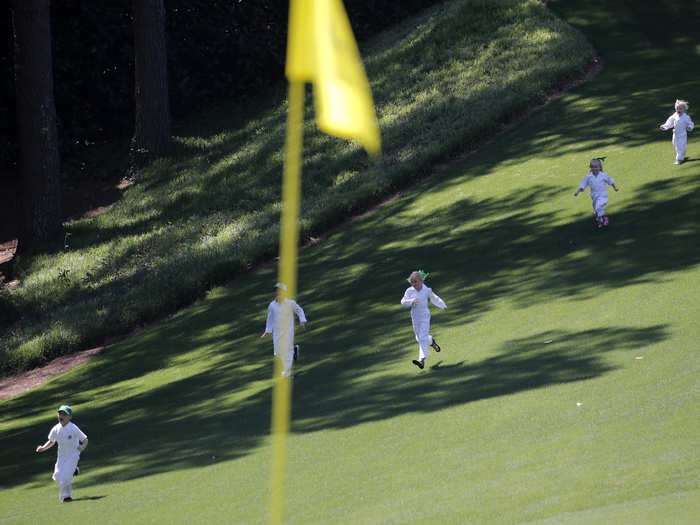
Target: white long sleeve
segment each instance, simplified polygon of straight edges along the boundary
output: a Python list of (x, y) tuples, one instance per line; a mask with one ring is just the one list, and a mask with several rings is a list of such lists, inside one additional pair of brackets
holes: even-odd
[[(277, 325), (277, 321), (278, 317), (281, 313), (281, 309), (282, 305), (276, 300), (273, 300), (268, 307), (265, 332), (268, 333), (275, 333)], [(305, 324), (307, 321), (304, 311), (300, 305), (294, 301), (285, 298), (285, 302), (291, 303), (294, 312), (299, 319), (300, 323)], [(294, 320), (292, 315), (291, 324), (293, 329)]]
[(430, 299), (433, 304), (438, 307), (444, 310), (446, 306), (445, 302), (436, 294), (431, 290)]
[(694, 124), (689, 115), (685, 113), (679, 117), (678, 114), (674, 113), (666, 121), (661, 127), (664, 130), (673, 129), (676, 136), (684, 136), (688, 131), (692, 131), (694, 128)]
[(442, 309), (446, 308), (444, 301), (427, 286), (424, 284), (420, 291), (416, 290), (413, 286), (407, 288), (401, 300), (401, 304), (405, 307), (413, 307), (413, 303), (416, 298), (418, 302), (412, 311), (418, 312), (423, 311), (428, 311), (428, 301)]
[(675, 114), (670, 115), (664, 124), (660, 125), (662, 129), (667, 130), (673, 128), (674, 128), (675, 124), (675, 117), (674, 119)]

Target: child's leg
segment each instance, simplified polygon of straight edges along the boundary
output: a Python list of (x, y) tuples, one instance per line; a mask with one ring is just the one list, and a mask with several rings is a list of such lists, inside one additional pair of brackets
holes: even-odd
[(283, 362), (284, 366), (284, 368), (283, 375), (287, 376), (291, 375), (291, 371), (293, 364), (293, 355), (294, 357), (293, 347), (288, 350), (288, 351)]
[(673, 141), (676, 152), (676, 162), (681, 162), (684, 160), (686, 151), (687, 143), (687, 137), (674, 137)]
[(59, 498), (62, 502), (62, 500), (67, 497), (71, 497), (72, 491), (72, 481), (66, 480), (61, 480), (57, 482), (59, 486)]
[(419, 345), (419, 359), (423, 360), (427, 358), (429, 354), (429, 350), (428, 349), (431, 341), (431, 337), (429, 334), (429, 322), (422, 321), (424, 322), (417, 323), (414, 327), (414, 331), (416, 339)]
[(608, 201), (608, 196), (599, 196), (592, 199), (593, 201), (593, 205), (594, 211), (598, 220), (602, 220), (602, 218), (605, 214), (604, 208)]

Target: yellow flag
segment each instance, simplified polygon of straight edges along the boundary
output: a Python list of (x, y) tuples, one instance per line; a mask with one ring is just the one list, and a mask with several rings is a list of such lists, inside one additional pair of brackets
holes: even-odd
[(318, 125), (325, 133), (361, 142), (369, 154), (376, 155), (381, 151), (381, 141), (371, 93), (359, 52), (342, 0), (290, 0), (289, 27), (286, 68), (286, 75), (290, 81), (313, 83)]

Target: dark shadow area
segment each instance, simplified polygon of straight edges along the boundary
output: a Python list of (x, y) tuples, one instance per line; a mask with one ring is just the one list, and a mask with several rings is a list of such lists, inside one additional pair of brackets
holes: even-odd
[[(651, 326), (639, 329), (609, 326), (583, 332), (545, 331), (527, 338), (507, 341), (493, 356), (478, 362), (465, 362), (443, 366), (438, 362), (420, 374), (390, 373), (367, 379), (367, 373), (411, 366), (398, 350), (409, 342), (409, 333), (386, 334), (386, 319), (370, 323), (365, 313), (348, 312), (346, 321), (363, 324), (364, 330), (354, 334), (354, 346), (344, 348), (341, 341), (330, 346), (314, 333), (314, 341), (303, 345), (309, 364), (300, 364), (305, 373), (294, 379), (293, 432), (308, 432), (332, 428), (343, 428), (413, 412), (425, 413), (478, 400), (557, 384), (595, 378), (613, 369), (605, 360), (605, 352), (630, 350), (666, 339), (667, 327)], [(81, 473), (81, 485), (132, 479), (178, 469), (195, 468), (240, 457), (263, 443), (269, 434), (271, 393), (269, 380), (269, 354), (261, 356), (259, 343), (251, 368), (240, 352), (225, 352), (205, 371), (129, 396), (128, 400), (104, 404), (99, 410), (81, 409), (74, 420), (90, 436), (90, 446), (80, 461), (85, 473)], [(26, 483), (43, 484), (56, 455), (33, 453), (34, 442), (42, 441), (51, 424), (48, 420), (45, 428), (21, 428), (2, 436), (6, 455), (18, 461), (0, 466), (0, 483), (4, 486)], [(101, 387), (108, 390), (121, 378), (119, 372), (106, 372), (101, 381), (90, 373), (98, 368), (105, 369), (117, 359), (106, 354), (106, 362), (96, 363), (70, 378), (70, 384), (90, 379), (89, 389), (97, 396)], [(7, 403), (8, 416), (35, 401), (47, 403), (48, 389)], [(265, 383), (245, 397), (236, 398), (235, 394), (258, 380)], [(190, 332), (188, 343), (193, 344), (199, 333)], [(445, 355), (458, 349), (444, 348)]]
[(93, 501), (103, 499), (107, 497), (106, 495), (102, 495), (98, 496), (90, 496), (73, 498), (71, 502)]

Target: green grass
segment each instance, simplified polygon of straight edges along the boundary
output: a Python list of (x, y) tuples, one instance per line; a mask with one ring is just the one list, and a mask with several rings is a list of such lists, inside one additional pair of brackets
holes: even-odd
[[(690, 134), (687, 164), (674, 166), (670, 137), (656, 131), (677, 96), (700, 91), (700, 53), (675, 62), (679, 49), (653, 32), (675, 2), (647, 11), (657, 3), (603, 4), (582, 0), (549, 4), (594, 37), (607, 66), (600, 76), (563, 97), (439, 177), (372, 212), (351, 227), (300, 253), (300, 301), (310, 318), (307, 331), (298, 335), (303, 358), (296, 368), (288, 478), (287, 523), (537, 523), (694, 524), (700, 511), (699, 401), (700, 279), (700, 147)], [(40, 387), (1, 404), (4, 461), (0, 468), (0, 520), (10, 523), (262, 523), (267, 519), (271, 342), (259, 339), (276, 269), (270, 266), (213, 291), (190, 308)], [(75, 485), (76, 504), (59, 508), (50, 474), (54, 456), (33, 454), (53, 423), (53, 409), (69, 401), (91, 442)], [(433, 315), (433, 331), (443, 348), (421, 373), (410, 362), (416, 354), (408, 313), (398, 304), (409, 271), (421, 267), (433, 273), (431, 284), (451, 308)], [(622, 190), (610, 197), (611, 228), (595, 230), (589, 195), (572, 196), (592, 156), (600, 156)], [(640, 50), (640, 34), (651, 42)]]
[[(254, 103), (234, 103), (211, 110), (178, 126), (176, 153), (147, 169), (112, 210), (102, 216), (66, 223), (66, 239), (42, 254), (17, 262), (22, 288), (0, 296), (0, 371), (23, 369), (55, 356), (96, 344), (192, 303), (214, 284), (227, 282), (249, 270), (254, 264), (273, 257), (277, 252), (280, 187), (286, 106), (282, 96), (269, 96)], [(383, 137), (384, 153), (379, 163), (371, 164), (359, 146), (321, 134), (316, 128), (310, 103), (307, 107), (301, 234), (306, 240), (431, 171), (434, 163), (477, 142), (563, 77), (580, 72), (594, 52), (584, 38), (533, 0), (504, 0), (486, 3), (461, 0), (438, 5), (362, 46)], [(113, 170), (112, 163), (94, 170)]]

